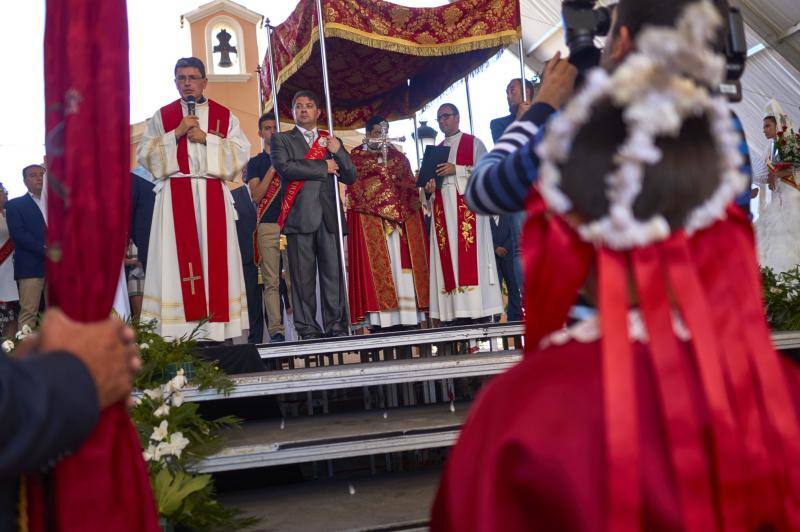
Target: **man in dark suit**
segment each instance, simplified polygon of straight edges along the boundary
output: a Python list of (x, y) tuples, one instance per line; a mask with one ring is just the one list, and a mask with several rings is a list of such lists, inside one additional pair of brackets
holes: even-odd
[(130, 237), (137, 249), (137, 258), (146, 271), (149, 240), (155, 202), (154, 184), (152, 176), (144, 167), (139, 166), (131, 172), (132, 185), (131, 189), (132, 195), (131, 226)]
[(20, 312), (18, 324), (20, 331), (24, 325), (35, 328), (45, 283), (45, 246), (46, 230), (45, 207), (41, 200), (45, 170), (43, 166), (35, 164), (24, 168), (22, 172), (24, 182), (28, 190), (27, 194), (9, 201), (6, 206), (9, 232), (15, 248), (14, 262), (15, 278), (18, 282), (20, 301)]
[(94, 429), (101, 409), (126, 399), (131, 391), (133, 374), (141, 366), (134, 331), (115, 318), (89, 324), (75, 323), (57, 309), (50, 309), (45, 315), (38, 335), (19, 345), (13, 359), (0, 354), (0, 476), (0, 531), (15, 530), (16, 497), (19, 491), (17, 477), (21, 474), (51, 469), (62, 457), (78, 448)]
[[(319, 270), (320, 297), (325, 336), (345, 336), (348, 331), (347, 303), (340, 254), (336, 207), (339, 201), (342, 232), (347, 231), (338, 190), (334, 190), (333, 174), (337, 173), (342, 184), (353, 184), (356, 179), (356, 169), (340, 140), (319, 132), (316, 125), (321, 113), (318, 97), (311, 91), (299, 91), (293, 98), (293, 115), (297, 127), (287, 132), (274, 134), (271, 141), (271, 154), (273, 165), (281, 177), (284, 197), (281, 219), (288, 242), (288, 253), (295, 328), (303, 339), (319, 338), (323, 333), (316, 321), (316, 278)], [(305, 157), (310, 152), (319, 157), (315, 159)]]
[(522, 103), (523, 113), (531, 106), (524, 103), (530, 104), (533, 100), (534, 87), (532, 82), (526, 79), (525, 81), (526, 89), (526, 96), (524, 100), (522, 95), (520, 79), (516, 78), (511, 80), (507, 86), (506, 95), (510, 114), (504, 117), (494, 119), (490, 123), (490, 128), (494, 144), (497, 143), (499, 139), (505, 131), (508, 126), (517, 119), (517, 116), (521, 116), (520, 109)]
[(507, 291), (508, 305), (506, 314), (508, 321), (522, 321), (521, 300), (521, 289), (517, 280), (515, 260), (513, 252), (518, 244), (519, 230), (513, 216), (493, 215), (491, 219), (491, 228), (500, 285), (505, 280)]
[(264, 320), (261, 288), (258, 283), (258, 268), (255, 263), (253, 235), (257, 226), (257, 212), (247, 186), (242, 186), (232, 182), (229, 186), (234, 200), (234, 206), (238, 216), (236, 223), (237, 234), (243, 267), (243, 272), (248, 308), (248, 315), (250, 327), (248, 335), (248, 343), (258, 344), (263, 342)]

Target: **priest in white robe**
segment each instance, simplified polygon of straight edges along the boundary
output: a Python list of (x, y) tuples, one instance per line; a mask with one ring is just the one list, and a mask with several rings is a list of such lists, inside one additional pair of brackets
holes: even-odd
[(477, 215), (468, 209), (463, 198), (473, 165), (488, 151), (480, 139), (459, 130), (460, 119), (459, 112), (455, 105), (447, 103), (438, 108), (437, 119), (440, 129), (446, 135), (442, 145), (450, 147), (449, 162), (439, 166), (436, 173), (443, 178), (442, 187), (437, 190), (435, 180), (430, 180), (425, 187), (429, 207), (432, 213), (430, 236), (430, 317), (443, 322), (465, 323), (503, 313), (503, 304), (494, 255), (490, 221), (489, 216)]
[(248, 160), (250, 145), (235, 115), (223, 106), (202, 96), (207, 83), (205, 67), (198, 58), (182, 58), (175, 66), (175, 82), (181, 98), (159, 110), (148, 122), (137, 152), (138, 162), (150, 171), (157, 181), (155, 206), (151, 230), (142, 311), (142, 320), (156, 320), (157, 332), (165, 337), (179, 338), (194, 330), (200, 322), (206, 321), (195, 338), (218, 341), (238, 337), (249, 328), (246, 293), (236, 232), (233, 199), (227, 186), (223, 186), (222, 180), (232, 180)]

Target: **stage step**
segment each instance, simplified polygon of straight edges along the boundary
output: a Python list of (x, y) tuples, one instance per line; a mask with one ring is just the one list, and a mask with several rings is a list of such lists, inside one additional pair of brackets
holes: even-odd
[(497, 323), (491, 324), (426, 329), (389, 333), (380, 333), (314, 340), (259, 345), (258, 350), (262, 359), (279, 359), (381, 349), (404, 346), (420, 346), (446, 342), (475, 341), (524, 335), (524, 323)]
[(452, 412), (449, 402), (426, 406), (364, 411), (350, 413), (285, 419), (283, 429), (279, 420), (247, 422), (242, 429), (229, 431), (225, 448), (219, 453), (198, 464), (196, 470), (209, 473), (300, 463), (451, 446), (455, 442), (471, 403), (456, 403)]
[(195, 388), (186, 388), (185, 401), (205, 401), (335, 389), (458, 378), (499, 374), (521, 361), (522, 353), (518, 350), (503, 351), (460, 355), (427, 357), (379, 362), (338, 365), (303, 369), (270, 371), (261, 373), (232, 376), (236, 388), (226, 397), (215, 390), (199, 390)]
[(247, 515), (261, 519), (259, 525), (249, 530), (263, 532), (269, 531), (296, 532), (319, 531), (412, 531), (426, 530), (441, 471), (437, 469), (405, 473), (392, 473), (361, 478), (341, 479), (307, 482), (259, 490), (221, 494), (220, 500), (225, 504), (239, 508)]

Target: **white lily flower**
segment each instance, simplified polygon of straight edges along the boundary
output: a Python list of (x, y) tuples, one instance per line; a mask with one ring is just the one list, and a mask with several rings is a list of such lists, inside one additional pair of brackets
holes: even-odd
[(172, 405), (175, 407), (179, 407), (183, 404), (184, 400), (184, 396), (183, 392), (179, 391), (175, 391), (171, 398)]
[(151, 440), (156, 441), (162, 441), (167, 437), (168, 433), (168, 420), (162, 420), (159, 426), (153, 430), (153, 432), (150, 437)]
[(0, 346), (0, 347), (4, 353), (10, 353), (15, 347), (15, 345), (13, 341), (9, 340), (5, 340)]
[(170, 391), (177, 391), (182, 389), (186, 385), (187, 381), (186, 377), (184, 375), (184, 369), (179, 369), (175, 377), (171, 379), (167, 386)]
[(156, 451), (156, 447), (154, 445), (150, 444), (147, 449), (143, 451), (143, 457), (145, 461), (150, 461), (157, 460), (157, 458), (155, 458)]
[(32, 328), (27, 324), (26, 324), (22, 326), (21, 331), (25, 336), (32, 334), (33, 332)]
[(163, 400), (163, 392), (160, 386), (155, 388), (146, 390), (143, 393), (151, 399), (156, 400)]
[(177, 432), (172, 434), (170, 438), (169, 443), (171, 453), (179, 458), (183, 450), (190, 442), (187, 438), (185, 438), (181, 432)]
[(170, 406), (165, 403), (160, 406), (154, 411), (154, 415), (157, 417), (164, 417), (168, 415), (170, 410)]
[(155, 457), (157, 461), (164, 457), (169, 456), (174, 454), (171, 447), (169, 443), (165, 442), (160, 442), (155, 450)]

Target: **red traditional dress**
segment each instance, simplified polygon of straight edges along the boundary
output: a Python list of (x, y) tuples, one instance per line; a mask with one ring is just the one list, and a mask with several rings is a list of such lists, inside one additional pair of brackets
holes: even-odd
[(429, 272), (427, 243), (421, 206), (415, 180), (407, 158), (393, 147), (388, 150), (388, 160), (385, 165), (380, 152), (361, 146), (351, 151), (351, 158), (358, 171), (358, 180), (347, 188), (348, 218), (348, 282), (351, 320), (355, 324), (365, 322), (370, 325), (389, 327), (400, 325), (416, 325), (422, 320), (429, 303)]
[(504, 309), (496, 267), (489, 216), (478, 215), (469, 210), (463, 197), (472, 167), (486, 151), (484, 144), (474, 136), (460, 132), (445, 139), (442, 145), (450, 147), (449, 161), (456, 166), (456, 175), (444, 177), (442, 187), (429, 199), (429, 208), (432, 214), (430, 241), (431, 268), (430, 273), (430, 317), (446, 322), (461, 318), (480, 318), (504, 313)]
[(249, 328), (246, 294), (236, 232), (233, 199), (228, 188), (220, 181), (233, 179), (247, 161), (250, 145), (239, 125), (238, 119), (226, 108), (209, 99), (196, 105), (196, 114), (200, 121), (200, 128), (207, 133), (206, 145), (190, 142), (185, 136), (178, 140), (172, 132), (187, 113), (186, 102), (178, 100), (158, 111), (149, 121), (137, 151), (137, 160), (159, 180), (150, 241), (141, 319), (157, 319), (157, 332), (163, 336), (180, 337), (192, 331), (203, 318), (211, 318), (200, 330), (200, 337), (218, 341), (241, 336), (243, 330)]

